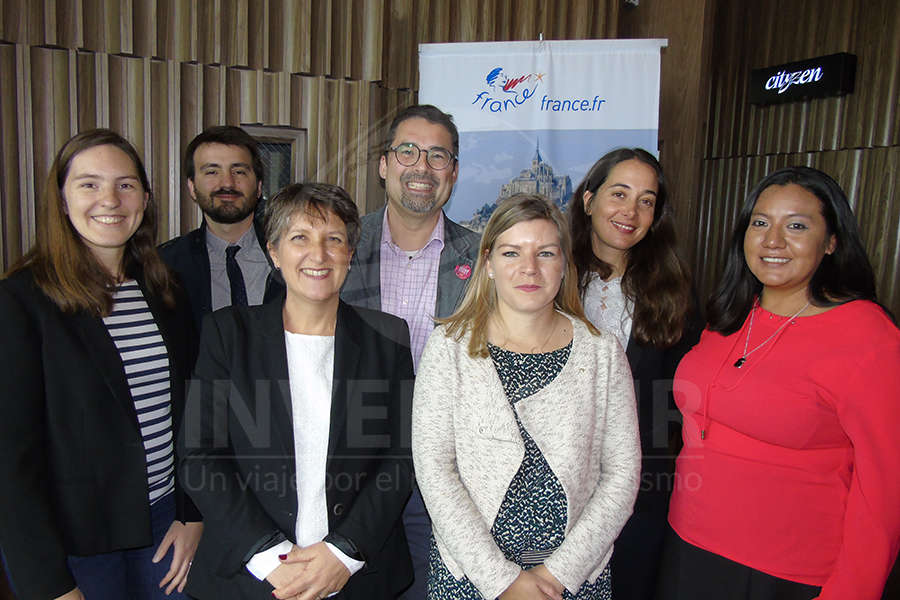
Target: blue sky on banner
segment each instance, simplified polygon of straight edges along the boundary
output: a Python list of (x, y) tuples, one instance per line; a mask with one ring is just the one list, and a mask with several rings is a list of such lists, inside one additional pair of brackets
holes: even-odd
[(420, 102), (436, 105), (453, 115), (460, 132), (460, 178), (446, 210), (451, 219), (468, 222), (475, 212), (495, 203), (502, 186), (530, 169), (539, 144), (541, 158), (557, 177), (569, 176), (573, 190), (595, 160), (610, 149), (623, 146), (640, 146), (657, 155), (659, 83), (659, 50), (666, 40), (590, 40), (582, 41), (559, 41), (420, 45)]

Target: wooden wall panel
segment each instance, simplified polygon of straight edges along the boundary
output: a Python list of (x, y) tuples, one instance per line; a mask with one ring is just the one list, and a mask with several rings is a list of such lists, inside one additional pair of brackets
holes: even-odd
[(569, 0), (561, 5), (532, 0), (180, 0), (4, 0), (0, 5), (0, 43), (4, 72), (16, 75), (16, 94), (4, 99), (0, 137), (3, 200), (0, 266), (4, 268), (30, 244), (33, 234), (33, 198), (43, 187), (47, 169), (60, 144), (79, 130), (109, 126), (125, 134), (145, 157), (153, 191), (160, 207), (160, 231), (164, 239), (197, 226), (200, 214), (188, 197), (180, 159), (187, 143), (205, 127), (226, 123), (304, 128), (307, 132), (306, 170), (310, 178), (346, 185), (365, 212), (382, 205), (384, 198), (376, 166), (387, 127), (399, 109), (416, 101), (418, 43), (532, 39), (614, 37), (618, 28), (618, 0)]
[[(823, 4), (814, 0), (762, 0), (757, 3), (721, 3), (715, 36), (717, 67), (713, 78), (711, 156), (719, 157), (743, 154), (820, 151), (843, 148), (888, 146), (900, 144), (900, 102), (900, 38), (895, 34), (900, 22), (900, 12), (892, 0), (842, 0)], [(750, 70), (836, 52), (849, 52), (858, 55), (856, 90), (849, 96), (761, 107), (750, 105), (746, 100)]]
[[(853, 205), (877, 278), (880, 297), (895, 312), (900, 312), (900, 194), (900, 39), (900, 11), (893, 0), (836, 0), (827, 4), (811, 0), (761, 0), (755, 3), (739, 3), (717, 0), (709, 115), (710, 127), (703, 167), (703, 182), (700, 189), (695, 256), (705, 260), (694, 262), (703, 291), (709, 292), (717, 279), (725, 241), (739, 206), (751, 186), (772, 170), (795, 163), (813, 166), (831, 174), (844, 188)], [(847, 96), (761, 107), (749, 105), (746, 98), (750, 70), (836, 52), (849, 52), (858, 56), (855, 92)]]

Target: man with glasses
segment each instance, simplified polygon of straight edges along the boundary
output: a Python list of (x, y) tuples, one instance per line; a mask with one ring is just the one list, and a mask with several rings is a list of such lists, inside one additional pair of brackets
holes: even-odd
[[(426, 341), (434, 326), (433, 319), (450, 316), (462, 298), (477, 257), (480, 236), (450, 220), (443, 212), (443, 207), (449, 199), (458, 175), (459, 135), (451, 116), (430, 105), (413, 105), (400, 112), (391, 124), (385, 149), (380, 158), (379, 173), (384, 181), (387, 199), (386, 206), (362, 218), (362, 234), (341, 294), (346, 302), (384, 311), (405, 319), (410, 327), (411, 349), (416, 369)], [(415, 581), (403, 597), (412, 600), (422, 600), (425, 596), (430, 533), (431, 529), (421, 498), (416, 488), (404, 513), (404, 521), (415, 572)]]

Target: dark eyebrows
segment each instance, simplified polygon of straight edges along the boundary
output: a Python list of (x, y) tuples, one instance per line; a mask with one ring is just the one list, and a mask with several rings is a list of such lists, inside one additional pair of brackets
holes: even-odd
[[(607, 186), (610, 188), (621, 187), (630, 190), (633, 188), (625, 183), (614, 183)], [(656, 191), (649, 189), (647, 189), (640, 193), (645, 194), (651, 194), (654, 196), (658, 195)]]
[[(803, 218), (808, 220), (812, 220), (815, 216), (803, 213), (790, 213), (784, 216), (787, 218)], [(770, 215), (760, 211), (755, 211), (751, 214), (751, 218), (756, 217), (760, 217), (771, 218)]]
[[(197, 170), (203, 170), (209, 168), (222, 168), (221, 164), (214, 162), (209, 162), (201, 165)], [(236, 163), (231, 163), (228, 167), (229, 169), (233, 168), (238, 167), (249, 169), (251, 168), (249, 164), (241, 162)]]

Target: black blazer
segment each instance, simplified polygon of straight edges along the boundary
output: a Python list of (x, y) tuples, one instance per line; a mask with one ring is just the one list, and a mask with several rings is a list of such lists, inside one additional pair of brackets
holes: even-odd
[[(4, 381), (0, 402), (0, 478), (4, 488), (0, 496), (0, 542), (14, 586), (21, 598), (53, 598), (76, 586), (66, 564), (66, 555), (90, 555), (152, 544), (145, 455), (136, 414), (120, 356), (101, 319), (85, 313), (65, 315), (35, 284), (28, 268), (0, 282), (0, 380)], [(177, 429), (183, 409), (184, 383), (192, 364), (190, 337), (193, 328), (185, 299), (172, 311), (148, 293), (138, 273), (137, 278), (169, 352), (173, 426)], [(197, 522), (201, 515), (183, 493), (176, 480), (177, 518)]]
[(641, 480), (633, 513), (623, 528), (615, 544), (611, 560), (612, 576), (612, 597), (618, 600), (650, 600), (655, 592), (667, 519), (669, 500), (674, 484), (675, 458), (681, 446), (681, 416), (674, 402), (672, 384), (677, 366), (683, 356), (698, 341), (703, 325), (695, 297), (692, 310), (688, 313), (681, 340), (672, 347), (663, 349), (639, 342), (633, 336), (629, 339), (626, 351), (634, 380), (642, 454)]
[[(161, 244), (158, 249), (160, 256), (184, 283), (194, 319), (195, 331), (200, 332), (203, 317), (212, 311), (212, 301), (209, 257), (206, 245), (206, 223), (205, 218), (200, 227), (185, 234)], [(284, 284), (279, 273), (273, 267), (267, 278), (264, 296), (264, 303), (275, 298), (284, 291)], [(260, 219), (256, 218), (253, 223), (257, 238), (267, 259), (271, 264), (271, 260), (267, 251), (263, 229)]]
[[(244, 567), (262, 540), (279, 531), (294, 542), (297, 513), (296, 476), (290, 391), (282, 312), (284, 299), (254, 307), (229, 307), (213, 313), (204, 321), (199, 354), (179, 442), (182, 455), (180, 468), (188, 490), (205, 516), (204, 533), (188, 579), (187, 593), (201, 599), (271, 598), (272, 585), (256, 580)], [(413, 373), (407, 324), (394, 316), (340, 303), (337, 316), (332, 397), (326, 474), (329, 532), (350, 539), (365, 557), (366, 566), (350, 578), (340, 597), (351, 599), (392, 598), (412, 580), (410, 557), (400, 517), (411, 488), (410, 428)]]
[(663, 349), (639, 342), (632, 335), (629, 339), (626, 352), (634, 381), (642, 455), (642, 479), (634, 509), (635, 514), (646, 510), (667, 512), (669, 498), (672, 491), (675, 457), (681, 448), (681, 416), (674, 402), (672, 384), (677, 367), (681, 359), (698, 341), (703, 325), (699, 317), (699, 311), (695, 309), (687, 317), (682, 338), (672, 347)]

